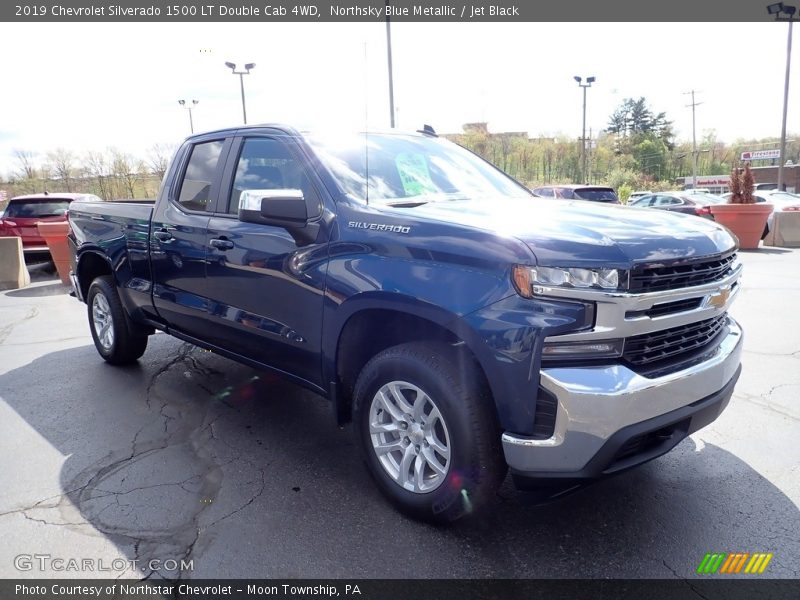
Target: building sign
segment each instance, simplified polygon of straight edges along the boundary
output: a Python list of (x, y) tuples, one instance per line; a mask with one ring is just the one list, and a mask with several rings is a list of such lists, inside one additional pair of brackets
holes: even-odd
[(771, 150), (746, 151), (741, 153), (741, 161), (779, 159), (780, 157), (780, 149), (769, 149)]
[[(713, 176), (699, 176), (695, 185), (695, 187), (708, 187), (729, 186), (730, 182), (730, 175), (715, 175)], [(693, 177), (686, 177), (684, 181), (686, 185), (692, 185)]]

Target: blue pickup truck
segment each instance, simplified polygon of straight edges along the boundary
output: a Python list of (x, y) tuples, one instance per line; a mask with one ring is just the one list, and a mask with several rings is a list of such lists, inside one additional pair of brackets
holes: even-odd
[(89, 326), (99, 354), (112, 365), (135, 362), (145, 351), (149, 335), (160, 330), (234, 360), (277, 373), (329, 399), (338, 424), (351, 422), (367, 467), (383, 494), (403, 512), (424, 520), (443, 523), (482, 509), (510, 470), (517, 487), (554, 496), (661, 456), (690, 434), (714, 420), (727, 405), (740, 372), (742, 330), (726, 312), (738, 291), (741, 271), (735, 240), (727, 230), (705, 219), (581, 201), (540, 198), (474, 154), (425, 130), (416, 133), (308, 134), (278, 124), (213, 131), (188, 138), (174, 156), (155, 203), (83, 202), (71, 205), (72, 280), (77, 297), (87, 304)]

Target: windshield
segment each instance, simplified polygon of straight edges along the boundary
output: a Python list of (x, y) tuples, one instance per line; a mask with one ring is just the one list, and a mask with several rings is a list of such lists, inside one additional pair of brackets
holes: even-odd
[(612, 202), (618, 199), (613, 189), (607, 188), (587, 188), (585, 189), (575, 189), (574, 192), (575, 197), (581, 199), (595, 201), (601, 201)]
[(309, 136), (309, 142), (346, 192), (358, 199), (372, 203), (396, 205), (414, 205), (427, 202), (495, 197), (530, 197), (532, 193), (512, 179), (462, 147), (443, 139), (399, 134), (370, 134), (328, 138)]
[(63, 216), (69, 207), (69, 200), (34, 200), (16, 201), (11, 201), (7, 207), (3, 216), (7, 218), (39, 218), (57, 216)]

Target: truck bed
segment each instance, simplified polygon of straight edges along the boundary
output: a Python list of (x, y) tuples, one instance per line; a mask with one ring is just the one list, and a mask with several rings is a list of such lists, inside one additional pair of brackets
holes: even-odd
[(78, 202), (71, 204), (69, 212), (69, 220), (76, 237), (82, 242), (98, 242), (102, 240), (108, 241), (120, 236), (129, 237), (132, 232), (148, 234), (149, 230), (149, 223), (154, 207), (154, 200), (142, 201), (136, 200), (121, 202)]

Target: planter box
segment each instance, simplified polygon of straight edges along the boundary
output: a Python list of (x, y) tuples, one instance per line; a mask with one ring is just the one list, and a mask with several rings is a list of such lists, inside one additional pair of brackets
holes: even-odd
[(70, 267), (70, 254), (67, 239), (67, 235), (69, 232), (69, 224), (66, 222), (41, 222), (37, 224), (37, 229), (46, 242), (62, 283), (66, 284), (70, 283), (69, 275)]
[(743, 249), (757, 249), (766, 225), (767, 219), (773, 208), (772, 204), (760, 203), (754, 204), (717, 204), (709, 207), (716, 222), (728, 228), (739, 239), (739, 247)]

